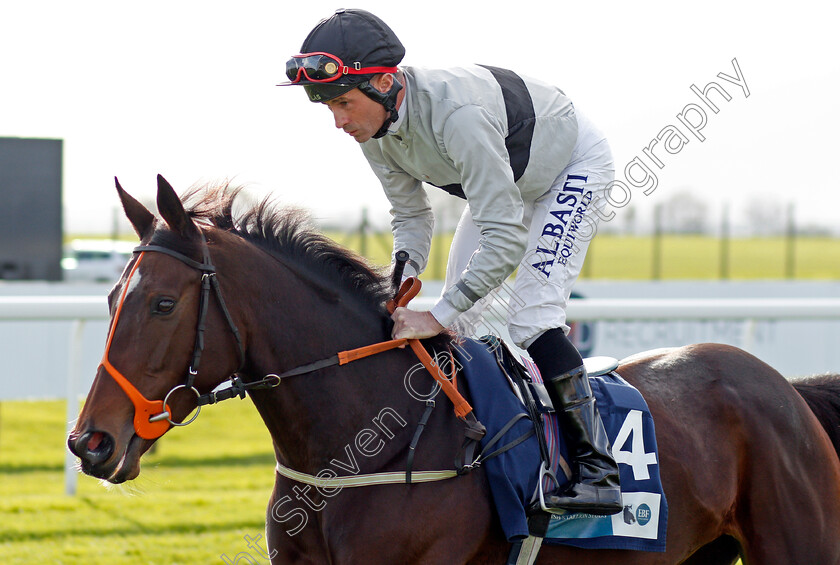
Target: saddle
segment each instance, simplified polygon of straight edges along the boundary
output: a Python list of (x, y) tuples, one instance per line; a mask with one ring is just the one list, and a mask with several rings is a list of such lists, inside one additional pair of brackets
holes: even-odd
[(460, 339), (453, 349), (477, 416), (487, 428), (487, 434), (481, 445), (482, 450), (473, 466), (483, 466), (502, 527), (516, 557), (511, 563), (530, 563), (522, 555), (535, 557), (541, 543), (573, 545), (581, 548), (630, 549), (646, 551), (664, 551), (667, 520), (667, 504), (660, 482), (653, 420), (641, 394), (617, 373), (617, 360), (605, 356), (585, 360), (593, 392), (619, 468), (625, 511), (612, 516), (596, 516), (580, 513), (558, 515), (539, 512), (529, 515), (526, 511), (531, 503), (556, 484), (562, 487), (571, 477), (565, 445), (549, 398), (536, 367), (527, 359), (519, 360), (500, 339), (491, 336), (478, 339)]

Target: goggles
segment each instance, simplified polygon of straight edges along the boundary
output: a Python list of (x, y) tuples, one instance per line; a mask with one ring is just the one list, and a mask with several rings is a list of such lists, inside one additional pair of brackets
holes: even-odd
[(284, 84), (297, 84), (302, 82), (319, 83), (325, 83), (334, 81), (345, 75), (367, 75), (385, 73), (395, 73), (399, 70), (396, 66), (388, 67), (382, 66), (362, 67), (360, 62), (354, 62), (352, 66), (344, 64), (337, 56), (323, 52), (314, 52), (294, 56), (286, 63), (286, 74), (290, 82)]

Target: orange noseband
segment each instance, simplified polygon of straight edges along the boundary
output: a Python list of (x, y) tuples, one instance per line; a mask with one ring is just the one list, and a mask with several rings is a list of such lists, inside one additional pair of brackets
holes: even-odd
[(127, 395), (135, 408), (134, 425), (136, 434), (142, 438), (149, 440), (159, 438), (170, 428), (170, 409), (165, 405), (163, 400), (150, 401), (143, 396), (132, 383), (110, 363), (108, 357), (123, 304), (125, 300), (131, 280), (138, 268), (145, 253), (141, 252), (127, 279), (118, 304), (110, 330), (103, 358), (100, 366), (112, 377)]

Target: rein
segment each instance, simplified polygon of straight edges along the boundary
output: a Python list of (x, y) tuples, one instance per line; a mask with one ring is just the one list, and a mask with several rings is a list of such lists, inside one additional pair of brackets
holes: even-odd
[[(377, 343), (355, 349), (343, 351), (329, 357), (291, 369), (279, 375), (271, 374), (267, 376), (279, 382), (286, 378), (304, 374), (335, 365), (344, 365), (353, 361), (409, 345), (423, 365), (441, 387), (443, 391), (453, 403), (456, 415), (462, 419), (467, 419), (472, 412), (472, 408), (456, 388), (456, 367), (450, 351), (450, 357), (452, 370), (451, 375), (447, 375), (429, 354), (423, 346), (419, 339), (396, 339)], [(413, 276), (405, 281), (394, 299), (390, 300), (387, 305), (388, 310), (392, 313), (396, 307), (403, 307), (420, 292), (421, 282)]]
[[(255, 382), (245, 383), (237, 374), (245, 365), (245, 354), (240, 334), (228, 310), (216, 276), (216, 269), (212, 262), (204, 233), (199, 230), (202, 246), (202, 263), (176, 251), (159, 245), (140, 245), (133, 250), (139, 255), (126, 280), (109, 333), (101, 365), (123, 390), (135, 407), (134, 428), (139, 437), (149, 440), (159, 438), (172, 426), (186, 426), (197, 418), (203, 405), (212, 404), (238, 396), (244, 399), (247, 391), (277, 387), (285, 378), (310, 373), (330, 366), (341, 365), (408, 345), (454, 405), (456, 416), (466, 423), (465, 438), (459, 458), (464, 461), (460, 472), (469, 468), (475, 447), (485, 434), (484, 426), (476, 419), (472, 408), (458, 391), (456, 385), (457, 369), (450, 351), (452, 371), (448, 376), (429, 354), (418, 339), (403, 339), (391, 340), (337, 353), (329, 357), (293, 368), (280, 374), (270, 374)], [(110, 363), (109, 356), (119, 317), (133, 277), (147, 252), (154, 252), (166, 254), (201, 272), (201, 290), (195, 342), (192, 357), (184, 383), (174, 386), (162, 400), (150, 401), (118, 370)], [(200, 395), (194, 384), (204, 348), (204, 338), (211, 287), (214, 292), (228, 326), (236, 341), (239, 365), (230, 379), (230, 387)], [(183, 422), (173, 421), (168, 399), (179, 389), (191, 390), (196, 396), (197, 409), (192, 417)], [(392, 314), (396, 307), (403, 307), (420, 292), (420, 281), (411, 276), (403, 283), (394, 299), (388, 301), (387, 308)], [(415, 472), (414, 482), (449, 478), (454, 472)], [(435, 402), (431, 401), (427, 405), (427, 411), (410, 447), (412, 454)], [(277, 469), (282, 474), (300, 480), (304, 475), (278, 464)], [(395, 474), (406, 477), (406, 482), (412, 482), (411, 463), (414, 457), (410, 457), (407, 472)], [(371, 476), (372, 484), (381, 483), (383, 477)]]

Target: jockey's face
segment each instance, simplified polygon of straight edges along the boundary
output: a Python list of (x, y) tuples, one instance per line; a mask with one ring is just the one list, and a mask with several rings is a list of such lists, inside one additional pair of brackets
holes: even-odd
[[(363, 143), (369, 140), (380, 128), (386, 119), (386, 112), (384, 107), (361, 92), (357, 87), (344, 94), (323, 103), (332, 111), (336, 127), (342, 129), (354, 138), (358, 143)], [(386, 92), (390, 89), (393, 79), (392, 75), (377, 75), (369, 83), (382, 92)]]

